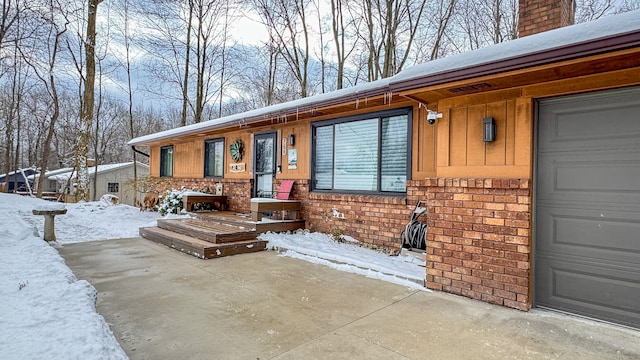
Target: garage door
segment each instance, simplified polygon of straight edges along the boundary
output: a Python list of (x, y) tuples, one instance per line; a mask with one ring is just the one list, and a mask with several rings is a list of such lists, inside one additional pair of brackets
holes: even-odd
[(538, 103), (538, 122), (535, 239), (535, 300), (537, 305), (640, 328), (640, 88), (634, 88), (543, 100)]

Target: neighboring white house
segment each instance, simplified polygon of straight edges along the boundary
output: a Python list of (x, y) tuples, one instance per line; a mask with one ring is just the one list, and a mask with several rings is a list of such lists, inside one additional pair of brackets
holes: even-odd
[[(60, 193), (64, 193), (63, 190), (67, 183), (66, 181), (62, 182), (59, 184), (57, 180), (49, 180), (48, 177), (73, 171), (73, 168), (69, 167), (65, 168), (62, 168), (45, 172), (44, 176), (45, 176), (42, 186), (42, 191), (46, 193), (52, 193), (50, 192)], [(31, 181), (33, 185), (34, 194), (37, 190), (40, 174), (34, 174), (27, 177)]]
[[(133, 162), (126, 163), (106, 164), (98, 166), (96, 171), (96, 167), (89, 167), (89, 179), (90, 199), (98, 199), (107, 194), (116, 195), (122, 204), (135, 205), (135, 199), (137, 194), (134, 194), (133, 183)], [(72, 168), (66, 168), (49, 171), (44, 174), (45, 178), (43, 185), (43, 192), (50, 192), (63, 193), (74, 195), (77, 185), (77, 172)], [(139, 179), (146, 178), (149, 174), (149, 166), (139, 162), (137, 164), (137, 175)], [(96, 194), (94, 194), (93, 182), (97, 172)], [(37, 183), (38, 174), (34, 178), (34, 183)]]

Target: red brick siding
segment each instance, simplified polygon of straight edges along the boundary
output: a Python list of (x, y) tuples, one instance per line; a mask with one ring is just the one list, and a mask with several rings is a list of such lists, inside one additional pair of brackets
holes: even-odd
[(529, 294), (531, 269), (530, 264), (531, 196), (530, 181), (526, 179), (444, 179), (440, 178), (409, 182), (408, 200), (428, 199), (427, 267), (426, 282), (428, 288), (447, 292), (527, 311), (532, 306)]
[(574, 24), (575, 0), (519, 0), (519, 37), (522, 37)]
[[(428, 226), (426, 283), (428, 288), (448, 292), (527, 311), (532, 306), (529, 295), (531, 268), (530, 264), (531, 198), (531, 184), (529, 179), (448, 179), (440, 178), (408, 181), (406, 197), (321, 193), (309, 191), (309, 180), (295, 180), (292, 197), (303, 201), (303, 209), (300, 216), (306, 220), (306, 227), (312, 231), (346, 234), (360, 240), (365, 246), (386, 250), (399, 248), (399, 236), (409, 220), (411, 212), (418, 201), (427, 201), (428, 211), (426, 219)], [(224, 179), (224, 192), (229, 198), (231, 210), (248, 213), (253, 181)], [(217, 179), (158, 179), (164, 188), (179, 188), (184, 185), (188, 188), (213, 192)], [(274, 180), (274, 187), (278, 188), (281, 180)], [(339, 213), (339, 217), (334, 216), (333, 208)]]
[[(369, 247), (384, 250), (398, 249), (400, 235), (409, 219), (411, 212), (404, 197), (359, 195), (345, 194), (311, 193), (305, 202), (306, 216), (306, 225), (309, 230), (330, 233), (338, 233), (348, 235), (360, 241)], [(334, 216), (333, 208), (339, 213), (339, 217)]]
[(248, 213), (250, 210), (250, 202), (253, 180), (249, 179), (227, 179), (205, 178), (149, 178), (147, 181), (149, 184), (148, 188), (161, 194), (168, 190), (175, 189), (179, 189), (183, 186), (188, 189), (200, 191), (208, 193), (215, 193), (215, 183), (223, 182), (223, 194), (228, 197), (229, 209), (241, 213)]

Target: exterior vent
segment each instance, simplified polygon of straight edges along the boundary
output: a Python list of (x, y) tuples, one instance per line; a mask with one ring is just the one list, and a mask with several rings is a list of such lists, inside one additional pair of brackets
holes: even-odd
[(448, 91), (455, 94), (472, 92), (484, 89), (490, 88), (491, 86), (490, 84), (486, 83), (477, 83), (479, 84), (475, 84), (467, 86), (459, 87), (448, 89)]

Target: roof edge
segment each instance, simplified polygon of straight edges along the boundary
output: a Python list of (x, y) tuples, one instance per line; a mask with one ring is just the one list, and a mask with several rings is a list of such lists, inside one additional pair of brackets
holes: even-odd
[[(210, 121), (188, 125), (184, 127), (147, 135), (135, 138), (129, 141), (126, 145), (133, 146), (144, 146), (150, 142), (168, 139), (179, 136), (187, 136), (205, 131), (249, 124), (271, 118), (276, 118), (280, 116), (287, 115), (297, 112), (302, 112), (329, 107), (363, 99), (364, 98), (381, 96), (390, 93), (389, 82), (385, 83), (371, 89), (350, 93), (343, 96), (337, 96), (315, 102), (311, 101), (313, 96), (279, 104), (280, 108), (272, 111), (260, 112), (257, 114), (244, 117), (241, 115), (262, 109), (257, 109), (212, 120), (213, 124), (206, 124)], [(309, 101), (300, 105), (294, 104), (298, 101), (308, 99)], [(225, 121), (225, 117), (230, 119)]]
[(565, 46), (498, 60), (463, 68), (431, 74), (406, 80), (390, 81), (390, 91), (400, 92), (457, 81), (522, 69), (530, 67), (548, 64), (631, 48), (640, 45), (640, 30), (604, 38), (582, 42)]

